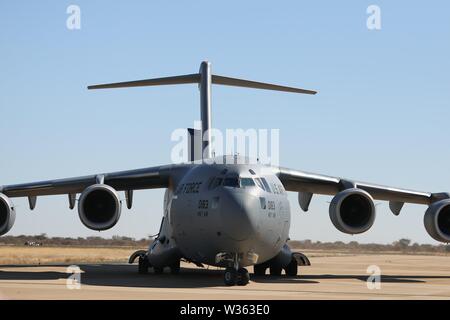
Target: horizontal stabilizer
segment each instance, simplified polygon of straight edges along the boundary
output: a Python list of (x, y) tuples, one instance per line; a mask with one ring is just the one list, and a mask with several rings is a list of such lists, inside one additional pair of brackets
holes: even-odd
[(232, 86), (251, 88), (270, 90), (289, 92), (307, 94), (311, 94), (313, 95), (317, 93), (316, 91), (309, 90), (298, 88), (291, 87), (272, 84), (266, 83), (247, 80), (235, 78), (226, 77), (217, 75), (212, 75), (212, 83), (217, 84)]
[(183, 84), (196, 83), (200, 83), (200, 74), (190, 74), (178, 76), (148, 79), (133, 81), (104, 84), (88, 86), (88, 89), (103, 89), (115, 88), (138, 87), (146, 86), (167, 85)]
[[(112, 83), (88, 86), (88, 89), (103, 89), (116, 88), (139, 87), (146, 86), (169, 85), (181, 84), (200, 83), (201, 81), (201, 76), (200, 72), (195, 74), (192, 74), (177, 76), (158, 78), (124, 82)], [(221, 76), (212, 74), (211, 77), (211, 82), (214, 84), (232, 86), (240, 87), (261, 89), (297, 93), (314, 95), (318, 92), (315, 91), (267, 83), (253, 81), (242, 79)]]

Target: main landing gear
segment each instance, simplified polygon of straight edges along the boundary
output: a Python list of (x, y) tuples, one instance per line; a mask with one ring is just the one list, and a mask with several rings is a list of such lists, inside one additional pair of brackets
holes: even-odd
[(298, 264), (296, 260), (295, 259), (291, 259), (293, 260), (284, 268), (285, 270), (285, 274), (288, 276), (293, 277), (297, 276), (298, 270)]
[(179, 260), (170, 266), (170, 270), (171, 274), (178, 274), (180, 271), (180, 260)]
[(147, 274), (149, 269), (150, 265), (146, 256), (139, 256), (138, 263), (138, 273), (141, 274)]
[(269, 271), (270, 276), (278, 277), (282, 275), (282, 273), (283, 269), (284, 269), (286, 276), (290, 276), (293, 277), (297, 275), (298, 266), (297, 262), (294, 258), (288, 265), (284, 267), (284, 268), (276, 264), (267, 265), (267, 264), (253, 265), (254, 270), (254, 274), (257, 276), (265, 276), (268, 267)]
[(267, 269), (269, 269), (270, 276), (278, 277), (282, 275), (282, 272), (284, 268), (285, 275), (289, 277), (293, 277), (297, 276), (298, 272), (298, 266), (310, 266), (311, 264), (308, 258), (304, 254), (297, 252), (293, 252), (291, 262), (285, 266), (281, 266), (277, 261), (273, 259), (261, 264), (253, 265), (254, 271), (255, 276), (265, 276)]
[(138, 259), (138, 270), (139, 274), (144, 274), (148, 273), (148, 268), (149, 270), (150, 265), (147, 258), (147, 251), (145, 250), (138, 250), (131, 255), (128, 262), (129, 264), (133, 264), (137, 257)]
[[(163, 274), (164, 272), (164, 267), (158, 267), (152, 266), (149, 262), (147, 258), (147, 251), (143, 250), (139, 250), (132, 254), (129, 259), (129, 263), (132, 264), (138, 257), (138, 273), (141, 274), (147, 274), (149, 270), (149, 268), (153, 267), (154, 273), (155, 274)], [(179, 260), (168, 266), (170, 269), (170, 273), (173, 274), (178, 274), (180, 271), (180, 260)]]

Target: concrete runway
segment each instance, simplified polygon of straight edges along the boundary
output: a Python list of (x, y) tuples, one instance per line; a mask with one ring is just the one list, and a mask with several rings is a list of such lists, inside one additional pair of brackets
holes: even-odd
[[(214, 269), (200, 269), (190, 264), (183, 264), (179, 275), (164, 274), (155, 276), (151, 271), (148, 275), (137, 275), (137, 266), (124, 264), (80, 265), (81, 272), (81, 289), (67, 289), (66, 282), (69, 274), (65, 273), (68, 265), (25, 266), (0, 266), (0, 298), (5, 299), (239, 299), (409, 299), (450, 299), (450, 256), (398, 255), (352, 255), (309, 257), (313, 266), (300, 268), (300, 274), (297, 278), (275, 277), (252, 277), (250, 284), (244, 287), (227, 287), (223, 285), (222, 271)], [(377, 265), (381, 270), (381, 289), (368, 289), (366, 280), (369, 276), (366, 269), (372, 265)]]

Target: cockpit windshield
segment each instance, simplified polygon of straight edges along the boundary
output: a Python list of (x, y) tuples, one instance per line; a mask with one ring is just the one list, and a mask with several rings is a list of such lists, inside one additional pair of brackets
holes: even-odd
[(224, 179), (224, 181), (223, 186), (230, 187), (239, 188), (239, 178), (237, 177), (228, 177)]
[[(264, 190), (268, 189), (268, 185), (266, 181), (263, 182), (263, 180), (259, 178), (245, 177), (234, 176), (229, 175), (224, 178), (220, 177), (215, 177), (211, 178), (209, 185), (209, 189), (211, 190), (221, 186), (227, 187), (240, 188), (249, 188), (258, 186)], [(267, 184), (267, 187), (264, 186)]]
[(240, 186), (243, 188), (250, 187), (254, 187), (255, 185), (255, 183), (253, 179), (251, 178), (240, 178)]

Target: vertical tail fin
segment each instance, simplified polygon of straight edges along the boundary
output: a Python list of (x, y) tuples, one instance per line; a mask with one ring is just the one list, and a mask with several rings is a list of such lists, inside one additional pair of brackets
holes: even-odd
[(315, 95), (316, 91), (267, 83), (259, 82), (248, 80), (215, 75), (211, 73), (211, 65), (208, 61), (203, 61), (200, 66), (199, 73), (168, 77), (148, 79), (133, 81), (103, 84), (88, 86), (88, 89), (98, 89), (121, 88), (164, 85), (187, 84), (198, 83), (200, 91), (201, 117), (202, 125), (202, 154), (203, 158), (211, 158), (210, 144), (212, 123), (211, 118), (211, 88), (213, 84), (250, 88), (279, 91), (295, 93)]

